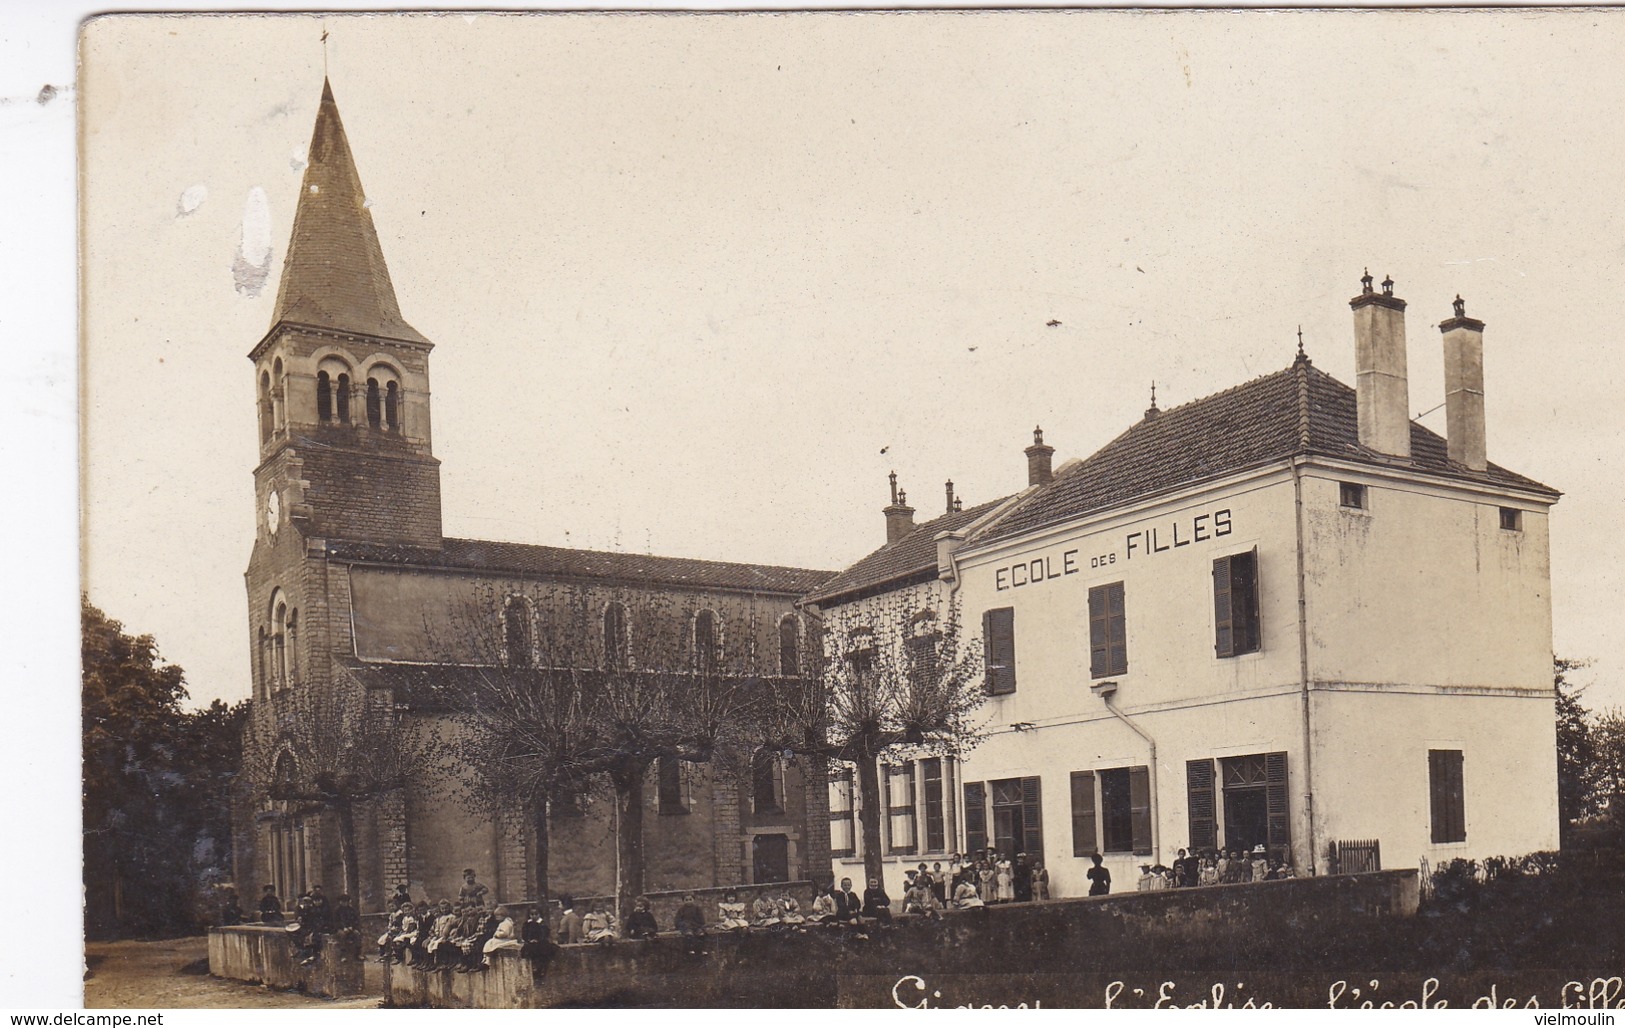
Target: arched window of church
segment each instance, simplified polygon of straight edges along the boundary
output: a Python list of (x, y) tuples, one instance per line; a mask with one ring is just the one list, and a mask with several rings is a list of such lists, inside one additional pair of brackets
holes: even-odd
[(384, 400), (384, 413), (386, 426), (389, 431), (396, 432), (400, 430), (399, 407), (399, 384), (391, 380), (387, 385)]
[(368, 425), (375, 429), (381, 426), (381, 399), (378, 379), (369, 377), (367, 384), (366, 401), (366, 414)]
[(610, 602), (604, 609), (603, 622), (604, 650), (606, 667), (619, 668), (630, 666), (629, 656), (630, 652), (626, 609), (621, 602)]
[(319, 420), (325, 422), (331, 420), (333, 412), (332, 395), (332, 383), (330, 375), (326, 370), (318, 371), (317, 380), (317, 411)]
[(800, 675), (800, 646), (798, 618), (793, 614), (786, 614), (781, 619), (779, 626), (779, 653), (780, 675), (788, 677)]
[(272, 671), (273, 689), (280, 690), (286, 688), (289, 684), (287, 656), (287, 635), (289, 608), (279, 595), (274, 601), (272, 623)]
[(261, 626), (258, 631), (258, 666), (257, 691), (259, 698), (264, 699), (269, 695), (268, 668), (268, 651), (269, 647), (268, 634), (265, 628)]
[(350, 419), (351, 380), (348, 374), (341, 373), (337, 376), (336, 385), (336, 405), (337, 420), (342, 423), (348, 424)]
[(260, 380), (259, 396), (260, 412), (260, 422), (262, 442), (270, 441), (274, 426), (274, 417), (273, 404), (271, 396), (271, 380), (269, 372), (262, 372)]
[(298, 682), (299, 672), (299, 612), (295, 609), (289, 612), (287, 620), (287, 657), (288, 677), (289, 683)]
[(694, 663), (697, 670), (703, 672), (712, 672), (717, 669), (720, 657), (720, 632), (716, 613), (708, 608), (696, 613), (693, 625), (693, 649)]
[(529, 605), (523, 597), (513, 596), (506, 601), (503, 612), (503, 634), (505, 662), (510, 666), (527, 667), (533, 665), (533, 637)]

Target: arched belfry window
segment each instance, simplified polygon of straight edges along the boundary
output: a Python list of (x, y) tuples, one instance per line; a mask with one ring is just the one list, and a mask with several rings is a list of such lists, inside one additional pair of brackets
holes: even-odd
[(376, 429), (381, 425), (381, 395), (380, 384), (376, 378), (369, 378), (367, 382), (366, 403), (366, 414), (368, 426)]
[(274, 410), (271, 395), (271, 378), (269, 372), (263, 370), (260, 377), (259, 392), (260, 420), (262, 443), (271, 440), (274, 426)]
[(789, 678), (800, 674), (800, 652), (799, 621), (795, 614), (786, 614), (781, 618), (779, 626), (779, 654), (780, 674)]
[(282, 359), (279, 357), (274, 360), (272, 372), (273, 381), (272, 398), (274, 414), (274, 424), (276, 429), (281, 430), (286, 426), (286, 412), (285, 408), (286, 394), (286, 379)]
[(327, 370), (320, 370), (317, 376), (317, 409), (318, 419), (323, 422), (330, 421), (333, 415), (333, 392), (331, 376)]
[(351, 382), (350, 375), (341, 372), (336, 378), (336, 389), (335, 404), (337, 420), (342, 423), (348, 424), (350, 419)]
[(606, 666), (612, 668), (622, 668), (630, 666), (630, 644), (626, 608), (622, 603), (612, 601), (605, 606), (603, 618), (604, 653)]
[(386, 428), (391, 432), (398, 432), (400, 428), (400, 394), (398, 382), (390, 381), (386, 387), (384, 399), (384, 417)]
[(703, 672), (712, 672), (716, 670), (720, 660), (720, 632), (716, 612), (704, 608), (696, 613), (693, 624), (693, 653), (696, 670)]
[(507, 599), (502, 613), (503, 627), (504, 658), (507, 666), (528, 667), (533, 665), (533, 636), (530, 605), (524, 597), (512, 596)]

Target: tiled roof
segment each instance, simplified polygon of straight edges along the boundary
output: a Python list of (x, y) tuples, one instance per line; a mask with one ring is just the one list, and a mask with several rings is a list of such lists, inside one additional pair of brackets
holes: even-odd
[(431, 567), (502, 572), (528, 576), (599, 580), (800, 595), (830, 579), (832, 572), (796, 568), (500, 542), (446, 538), (440, 549), (334, 540), (327, 545), (330, 558)]
[(325, 82), (279, 287), (273, 323), (289, 322), (420, 343), (429, 341), (403, 320), (346, 136), (330, 86)]
[(970, 525), (1007, 499), (1003, 498), (960, 511), (944, 514), (915, 528), (901, 539), (881, 547), (832, 578), (806, 599), (818, 602), (866, 590), (883, 584), (899, 582), (929, 572), (934, 576), (937, 566), (937, 549), (934, 539), (937, 534)]
[(1356, 392), (1302, 358), (1286, 369), (1143, 419), (1024, 502), (988, 532), (985, 539), (1005, 538), (1142, 498), (1301, 454), (1311, 454), (1365, 462), (1387, 468), (1399, 467), (1489, 485), (1504, 486), (1558, 495), (1556, 490), (1491, 463), (1484, 472), (1475, 472), (1448, 460), (1446, 439), (1412, 422), (1410, 460), (1377, 455), (1358, 444)]

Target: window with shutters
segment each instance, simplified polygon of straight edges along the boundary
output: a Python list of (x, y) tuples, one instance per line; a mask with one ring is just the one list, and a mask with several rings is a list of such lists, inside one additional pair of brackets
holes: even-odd
[(688, 774), (683, 762), (676, 757), (662, 756), (657, 760), (657, 782), (658, 812), (663, 815), (690, 813), (690, 804)]
[(1015, 646), (1013, 621), (1014, 617), (1013, 607), (990, 609), (984, 613), (983, 630), (986, 675), (985, 680), (985, 690), (990, 695), (1006, 695), (1016, 692)]
[(1151, 853), (1151, 816), (1148, 766), (1136, 766), (1096, 771), (1100, 792), (1099, 801), (1101, 840), (1101, 852), (1128, 852), (1146, 854)]
[(1091, 588), (1088, 595), (1091, 655), (1091, 678), (1100, 678), (1124, 674), (1128, 668), (1126, 649), (1126, 624), (1124, 586), (1122, 581)]
[(1431, 825), (1431, 841), (1437, 844), (1466, 842), (1464, 799), (1463, 751), (1458, 750), (1439, 750), (1429, 749), (1428, 754), (1429, 762)]
[(906, 644), (906, 650), (909, 664), (908, 672), (911, 683), (918, 688), (929, 688), (939, 681), (939, 647), (941, 639), (934, 616), (928, 612), (920, 612), (910, 619)]
[(1260, 649), (1260, 635), (1257, 579), (1257, 551), (1255, 547), (1252, 551), (1220, 557), (1214, 560), (1212, 569), (1215, 613), (1215, 653), (1220, 658), (1255, 652)]
[(857, 851), (856, 834), (856, 808), (854, 775), (852, 769), (848, 768), (839, 772), (830, 782), (831, 855), (837, 858), (854, 857)]
[(918, 852), (916, 807), (915, 802), (915, 764), (911, 761), (898, 766), (890, 766), (886, 770), (889, 841), (888, 852), (895, 855), (910, 855)]
[(860, 676), (872, 672), (875, 668), (877, 660), (877, 649), (873, 630), (867, 627), (854, 628), (849, 634), (846, 659), (853, 673)]
[(1002, 857), (1012, 857), (1021, 852), (1036, 856), (1043, 852), (1040, 778), (1034, 777), (991, 781), (992, 845)]
[(980, 852), (988, 847), (987, 826), (986, 787), (984, 782), (966, 782), (963, 788), (966, 833), (965, 848), (967, 853)]
[(946, 851), (946, 804), (943, 762), (942, 758), (929, 758), (920, 761), (921, 797), (924, 809), (924, 852), (939, 853)]
[[(1217, 761), (1217, 797), (1220, 802), (1214, 818), (1222, 825), (1221, 846), (1226, 849), (1250, 850), (1257, 845), (1265, 845), (1272, 857), (1285, 858), (1291, 848), (1288, 782), (1288, 757), (1284, 751), (1226, 757)], [(1206, 790), (1206, 771), (1198, 766), (1205, 762), (1191, 760), (1187, 765), (1187, 785), (1191, 793), (1193, 833), (1196, 825), (1196, 805)]]
[(1088, 857), (1098, 852), (1096, 786), (1095, 774), (1091, 771), (1073, 771), (1071, 775), (1072, 824), (1073, 832), (1073, 851), (1075, 857)]

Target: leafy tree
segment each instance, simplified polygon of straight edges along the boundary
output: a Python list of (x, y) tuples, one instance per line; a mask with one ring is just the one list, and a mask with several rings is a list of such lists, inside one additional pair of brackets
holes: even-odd
[(944, 603), (936, 587), (924, 586), (894, 592), (835, 610), (823, 621), (822, 653), (808, 653), (800, 688), (778, 691), (772, 719), (774, 744), (788, 751), (853, 765), (859, 789), (859, 816), (866, 877), (882, 877), (879, 763), (917, 756), (964, 756), (981, 740), (978, 712), (986, 698), (981, 640), (964, 632), (958, 600)]
[(1620, 827), (1625, 827), (1625, 710), (1615, 707), (1603, 711), (1595, 717), (1591, 732), (1595, 756), (1592, 796), (1595, 809), (1599, 812), (1606, 811)]
[(152, 635), (127, 635), (122, 625), (82, 597), (82, 628), (84, 841), (87, 933), (99, 935), (146, 934), (196, 926), (194, 911), (206, 886), (223, 879), (230, 864), (230, 796), (238, 769), (236, 739), (246, 707), (216, 701), (203, 711), (187, 712), (179, 706), (187, 696), (183, 669), (163, 661)]
[(1585, 687), (1575, 685), (1567, 676), (1589, 665), (1589, 661), (1554, 657), (1554, 684), (1556, 692), (1557, 740), (1560, 825), (1565, 836), (1572, 825), (1594, 815), (1598, 809), (1597, 782), (1597, 747), (1588, 712), (1579, 698)]

